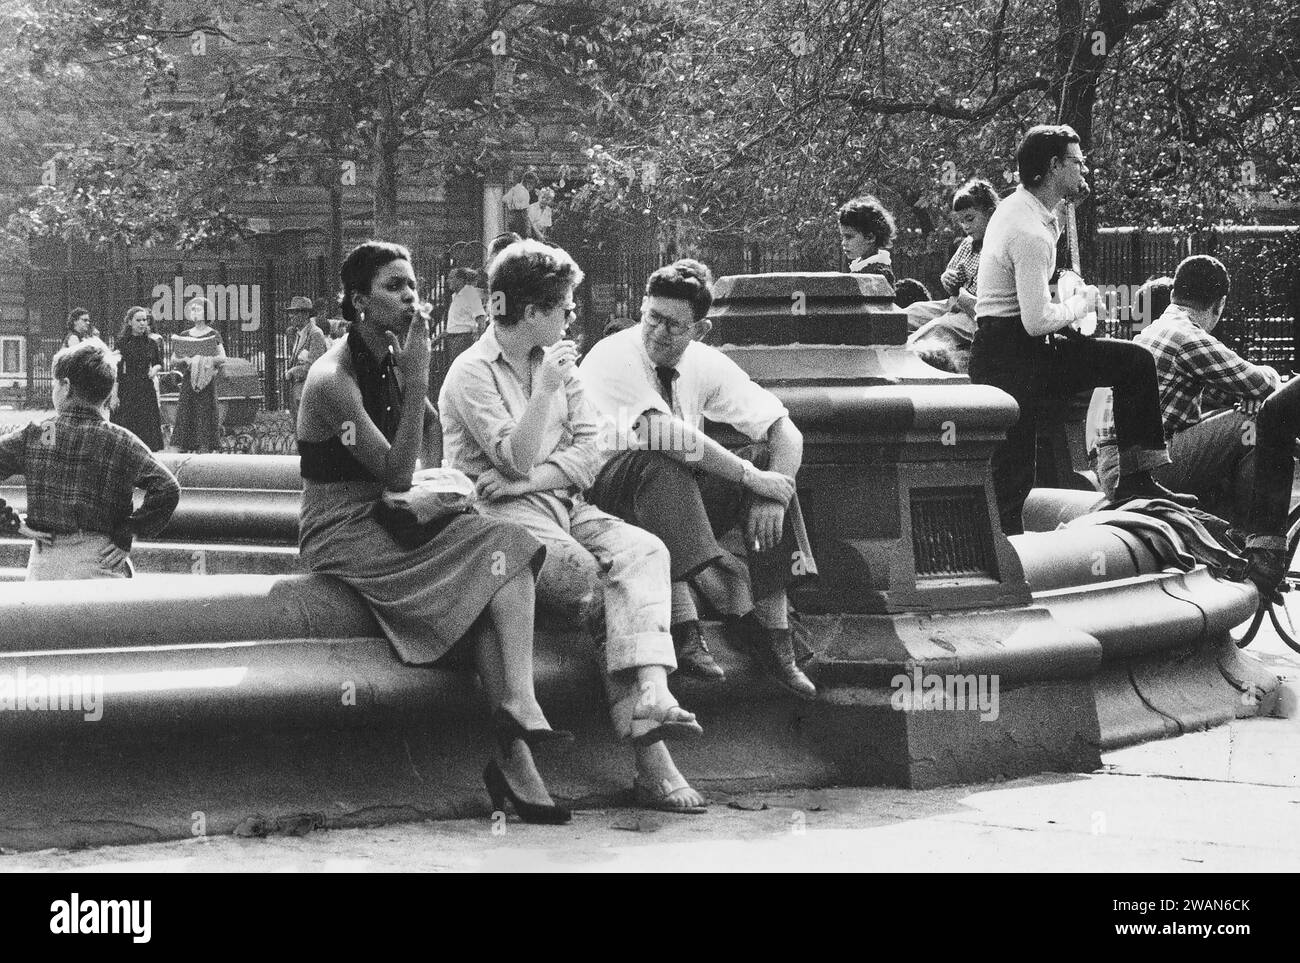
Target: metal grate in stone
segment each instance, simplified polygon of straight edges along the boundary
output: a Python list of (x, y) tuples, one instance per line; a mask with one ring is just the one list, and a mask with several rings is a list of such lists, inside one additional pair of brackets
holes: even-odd
[(911, 496), (912, 537), (917, 578), (997, 578), (997, 573), (986, 500), (980, 487), (913, 488)]

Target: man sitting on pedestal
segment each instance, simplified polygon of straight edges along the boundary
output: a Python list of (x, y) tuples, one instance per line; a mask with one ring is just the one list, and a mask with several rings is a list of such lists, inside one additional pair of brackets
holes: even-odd
[[(815, 698), (816, 688), (796, 664), (788, 618), (786, 587), (798, 576), (816, 571), (809, 554), (796, 537), (801, 528), (794, 480), (802, 460), (802, 438), (782, 403), (718, 350), (700, 342), (713, 327), (705, 318), (712, 304), (711, 276), (706, 266), (692, 260), (680, 260), (651, 274), (642, 305), (642, 323), (595, 343), (579, 368), (588, 396), (615, 434), (606, 444), (615, 453), (604, 466), (587, 496), (599, 507), (659, 536), (669, 549), (673, 586), (672, 630), (680, 672), (719, 680), (723, 675), (703, 641), (691, 586), (723, 617), (778, 681), (802, 698)], [(758, 443), (733, 453), (703, 434), (703, 418), (731, 426)], [(746, 565), (719, 545), (718, 538), (742, 525)]]
[[(1249, 577), (1265, 592), (1272, 592), (1286, 571), (1286, 525), (1294, 474), (1294, 446), (1300, 431), (1300, 378), (1282, 387), (1276, 370), (1245, 361), (1212, 335), (1224, 312), (1231, 283), (1225, 265), (1211, 256), (1197, 255), (1185, 259), (1177, 269), (1169, 308), (1133, 340), (1155, 356), (1163, 423), (1172, 462), (1152, 473), (1162, 483), (1197, 495), (1204, 501), (1218, 504), (1220, 489), (1230, 487), (1233, 523), (1245, 527)], [(1113, 416), (1108, 405), (1101, 415), (1095, 458), (1099, 483), (1109, 495), (1115, 490), (1118, 462)], [(1203, 416), (1202, 403), (1208, 388), (1219, 398), (1236, 400), (1240, 406)]]

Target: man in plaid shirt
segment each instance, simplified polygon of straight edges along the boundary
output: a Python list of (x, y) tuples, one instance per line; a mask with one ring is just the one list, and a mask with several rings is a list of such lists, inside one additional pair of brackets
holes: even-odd
[[(1225, 266), (1213, 257), (1198, 255), (1185, 259), (1177, 268), (1170, 306), (1161, 317), (1133, 339), (1155, 355), (1163, 422), (1172, 463), (1153, 472), (1161, 483), (1196, 494), (1211, 503), (1224, 503), (1223, 494), (1230, 496), (1235, 524), (1245, 527), (1251, 579), (1265, 591), (1272, 591), (1285, 572), (1286, 523), (1294, 474), (1294, 446), (1300, 430), (1300, 378), (1283, 387), (1276, 370), (1247, 362), (1211, 335), (1225, 309), (1230, 282)], [(1098, 479), (1106, 493), (1113, 497), (1118, 465), (1113, 420), (1109, 407), (1102, 412), (1094, 456)], [(1237, 400), (1241, 406), (1204, 415), (1201, 404), (1203, 391), (1210, 388), (1217, 397)]]
[[(155, 535), (167, 524), (178, 502), (180, 489), (176, 479), (135, 434), (108, 421), (108, 409), (116, 379), (116, 364), (102, 341), (88, 340), (57, 353), (53, 361), (55, 418), (42, 424), (33, 423), (0, 439), (0, 480), (20, 473), (25, 476), (27, 492), (26, 534), (35, 539), (28, 566), (28, 580), (131, 577), (129, 553), (134, 535)], [(141, 508), (133, 511), (132, 493), (136, 487), (146, 492)]]

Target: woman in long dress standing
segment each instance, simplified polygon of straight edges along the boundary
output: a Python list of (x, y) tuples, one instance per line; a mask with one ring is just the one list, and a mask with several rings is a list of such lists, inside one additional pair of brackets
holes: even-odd
[(220, 334), (210, 327), (206, 318), (211, 303), (203, 298), (195, 298), (186, 305), (185, 314), (193, 326), (172, 338), (173, 366), (182, 371), (182, 382), (179, 390), (176, 420), (172, 441), (180, 452), (210, 452), (220, 448), (220, 423), (216, 390), (217, 373), (225, 354)]
[(441, 438), (436, 412), (427, 397), (430, 353), (427, 307), (417, 311), (416, 279), (406, 247), (371, 240), (352, 250), (341, 267), (342, 311), (352, 330), (311, 366), (304, 387), (297, 430), (304, 487), (300, 517), (300, 555), (312, 571), (337, 577), (355, 589), (366, 601), (399, 657), (408, 664), (431, 665), (468, 648), (494, 711), (495, 752), (483, 775), (495, 808), (502, 809), (507, 798), (526, 822), (567, 823), (569, 811), (553, 803), (533, 762), (530, 746), (573, 738), (567, 733), (551, 730), (533, 689), (534, 578), (546, 551), (519, 525), (471, 513), (453, 516), (435, 537), (415, 548), (404, 548), (374, 519), (372, 509), (384, 490), (408, 490), (418, 461), (433, 468), (441, 464)]
[(161, 371), (163, 363), (163, 346), (161, 337), (150, 331), (148, 309), (135, 306), (128, 309), (116, 342), (116, 349), (120, 358), (118, 366), (118, 405), (112, 416), (112, 421), (131, 431), (154, 452), (163, 449), (160, 411), (155, 379)]

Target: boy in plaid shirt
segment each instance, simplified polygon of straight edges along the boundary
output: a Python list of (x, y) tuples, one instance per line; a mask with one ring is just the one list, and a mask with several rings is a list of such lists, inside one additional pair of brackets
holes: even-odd
[[(1300, 429), (1300, 378), (1283, 386), (1275, 369), (1246, 362), (1211, 334), (1223, 315), (1230, 286), (1228, 271), (1215, 257), (1199, 255), (1185, 259), (1177, 268), (1169, 309), (1133, 339), (1155, 356), (1163, 423), (1172, 462), (1152, 473), (1162, 483), (1213, 501), (1226, 485), (1229, 489), (1235, 524), (1245, 527), (1249, 577), (1265, 592), (1272, 592), (1286, 571), (1286, 525), (1294, 473), (1294, 448)], [(1118, 461), (1110, 409), (1102, 413), (1095, 455), (1099, 483), (1112, 495)], [(1239, 407), (1203, 414), (1202, 395), (1208, 388), (1216, 397), (1239, 402)]]
[[(56, 353), (53, 362), (55, 418), (42, 424), (33, 423), (0, 439), (0, 480), (18, 474), (26, 476), (27, 516), (24, 533), (35, 539), (29, 562), (28, 580), (132, 577), (129, 553), (134, 535), (155, 535), (167, 524), (178, 502), (180, 489), (175, 478), (136, 435), (107, 419), (116, 381), (116, 360), (101, 341), (91, 339)], [(142, 506), (134, 511), (132, 499), (135, 487), (146, 492)]]

